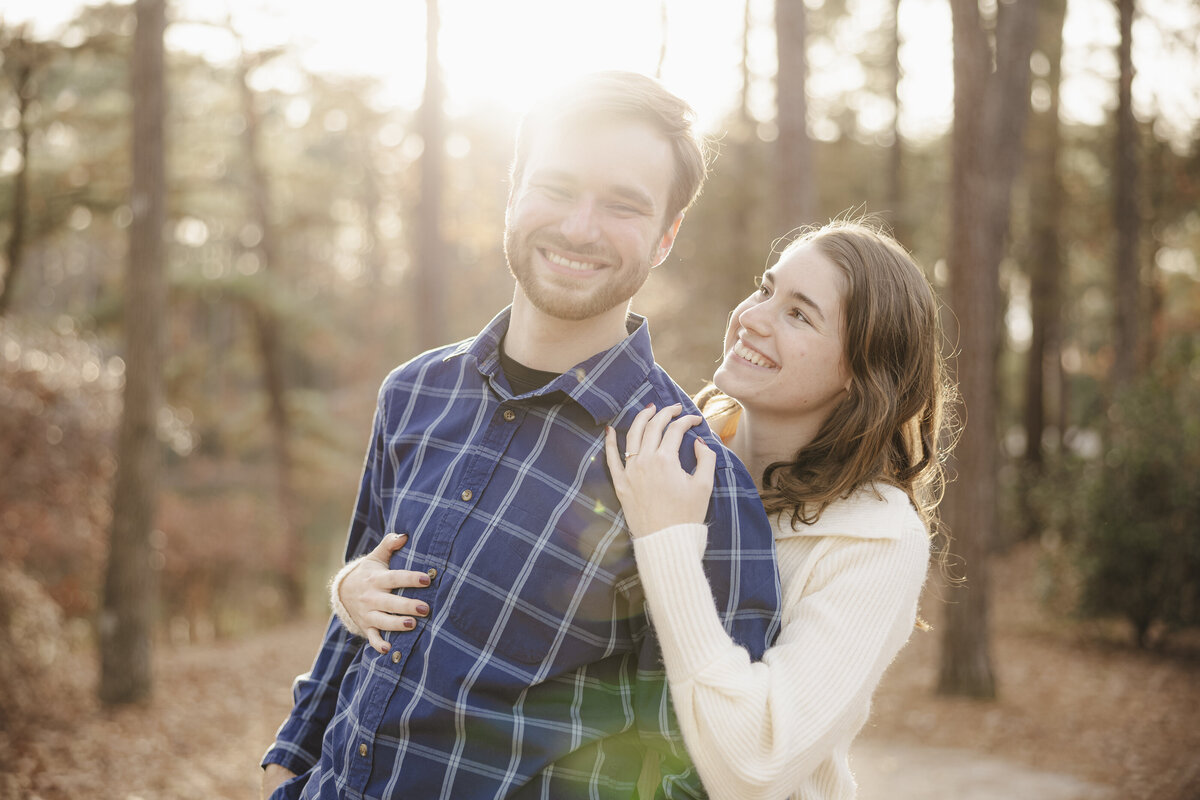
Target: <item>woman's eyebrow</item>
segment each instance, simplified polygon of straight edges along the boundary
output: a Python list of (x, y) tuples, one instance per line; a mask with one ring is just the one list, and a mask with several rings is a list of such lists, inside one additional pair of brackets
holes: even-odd
[[(822, 321), (827, 321), (822, 309), (819, 304), (808, 295), (796, 289), (793, 289), (788, 292), (788, 296), (792, 299), (812, 309)], [(763, 282), (769, 281), (773, 283), (775, 278), (771, 269), (768, 269), (763, 276)]]

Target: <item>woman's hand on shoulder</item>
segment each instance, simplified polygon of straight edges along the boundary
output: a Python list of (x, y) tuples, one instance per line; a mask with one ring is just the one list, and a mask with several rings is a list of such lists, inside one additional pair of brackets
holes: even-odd
[(335, 585), (336, 598), (351, 621), (364, 632), (371, 647), (382, 654), (389, 652), (390, 644), (382, 638), (381, 631), (410, 631), (416, 626), (415, 617), (429, 615), (429, 605), (418, 598), (394, 594), (395, 589), (417, 590), (430, 585), (430, 579), (424, 572), (390, 569), (390, 557), (408, 542), (407, 534), (389, 534), (366, 556), (358, 560), (350, 570)]
[(697, 466), (693, 473), (686, 472), (681, 465), (679, 453), (686, 431), (703, 421), (699, 415), (678, 416), (683, 408), (676, 404), (659, 410), (649, 406), (638, 413), (631, 424), (626, 439), (626, 450), (623, 457), (618, 448), (615, 430), (609, 427), (606, 432), (606, 457), (615, 488), (632, 535), (636, 538), (679, 524), (704, 522), (714, 482), (716, 455), (698, 436), (694, 444)]

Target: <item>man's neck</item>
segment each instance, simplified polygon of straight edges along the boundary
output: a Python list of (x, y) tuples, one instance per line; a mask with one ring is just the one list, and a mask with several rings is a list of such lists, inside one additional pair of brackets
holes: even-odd
[(625, 324), (628, 304), (623, 304), (600, 315), (579, 321), (565, 320), (549, 316), (533, 306), (518, 287), (515, 294), (509, 327), (505, 337), (505, 352), (511, 358), (531, 369), (561, 373), (596, 354), (612, 348), (627, 336)]

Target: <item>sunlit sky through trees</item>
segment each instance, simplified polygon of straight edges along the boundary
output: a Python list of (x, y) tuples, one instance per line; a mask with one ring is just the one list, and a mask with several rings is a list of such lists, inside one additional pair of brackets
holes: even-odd
[[(646, 0), (441, 0), (441, 49), (451, 113), (479, 107), (517, 112), (551, 85), (592, 69), (621, 68), (653, 74), (659, 61), (664, 29), (663, 4)], [(194, 21), (222, 22), (229, 14), (251, 50), (284, 44), (294, 47), (307, 69), (325, 73), (374, 75), (381, 79), (380, 107), (413, 107), (419, 103), (423, 86), (425, 3), (420, 0), (345, 0), (335, 5), (291, 0), (171, 0), (173, 21), (166, 38), (169, 49), (196, 51), (217, 62), (231, 58), (236, 46), (226, 31)], [(1200, 6), (1192, 0), (1139, 0), (1140, 17), (1134, 31), (1135, 103), (1141, 118), (1158, 118), (1159, 134), (1181, 146), (1192, 138), (1200, 110), (1200, 65), (1196, 37)], [(731, 0), (665, 0), (667, 43), (662, 80), (696, 106), (705, 128), (714, 133), (738, 100), (744, 4)], [(810, 39), (810, 122), (814, 137), (835, 139), (840, 131), (823, 110), (848, 98), (864, 132), (886, 135), (891, 126), (892, 105), (881, 96), (861, 91), (865, 76), (857, 57), (890, 13), (892, 0), (846, 0), (850, 13), (831, 36)], [(902, 0), (900, 21), (902, 38), (901, 133), (908, 138), (923, 139), (940, 134), (949, 126), (952, 112), (951, 23), (947, 0)], [(1117, 20), (1112, 0), (1069, 0), (1063, 68), (1062, 113), (1067, 121), (1099, 125), (1115, 103)], [(772, 25), (773, 0), (751, 0), (751, 112), (762, 121), (772, 118), (775, 47)], [(64, 25), (82, 4), (77, 0), (5, 0), (4, 19), (10, 23), (32, 20), (38, 36), (65, 38)], [(260, 87), (297, 88), (302, 74), (282, 59), (272, 68), (255, 74)], [(818, 8), (825, 0), (808, 0), (809, 8)], [(1035, 55), (1034, 74), (1045, 71)]]

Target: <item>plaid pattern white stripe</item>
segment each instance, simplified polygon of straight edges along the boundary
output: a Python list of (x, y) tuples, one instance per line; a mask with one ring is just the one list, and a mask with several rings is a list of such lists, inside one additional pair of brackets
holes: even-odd
[[(513, 397), (499, 365), (499, 345), (510, 319), (506, 309), (472, 340), (422, 355), (393, 371), (383, 385), (346, 552), (349, 559), (367, 552), (388, 532), (408, 532), (411, 539), (392, 561), (395, 568), (438, 571), (431, 587), (412, 592), (432, 608), (414, 631), (390, 635), (393, 653), (381, 657), (332, 620), (311, 671), (295, 680), (293, 710), (264, 759), (303, 774), (279, 789), (274, 798), (630, 798), (648, 750), (658, 752), (662, 779), (658, 797), (704, 796), (674, 721), (656, 640), (646, 618), (630, 540), (608, 476), (603, 451), (603, 426), (613, 424), (621, 437), (635, 413), (647, 404), (692, 403), (654, 362), (646, 321), (632, 316), (626, 340), (530, 394)], [(772, 533), (749, 475), (705, 427), (696, 429), (719, 454), (706, 566), (727, 630), (758, 659), (778, 629), (779, 587), (774, 565)], [(693, 462), (690, 435), (680, 455)]]

